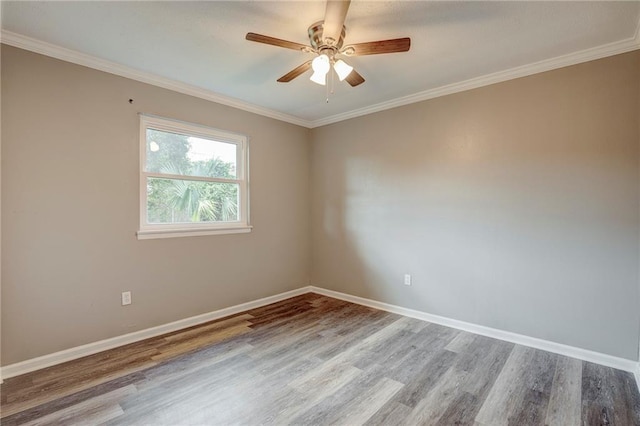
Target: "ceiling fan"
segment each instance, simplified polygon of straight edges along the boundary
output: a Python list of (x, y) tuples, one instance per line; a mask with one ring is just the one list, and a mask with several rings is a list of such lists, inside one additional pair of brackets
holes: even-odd
[(250, 32), (246, 36), (246, 40), (287, 48), (317, 55), (314, 59), (305, 62), (279, 78), (277, 82), (288, 82), (313, 68), (313, 73), (309, 80), (321, 85), (325, 85), (329, 71), (333, 68), (340, 81), (346, 80), (353, 87), (357, 86), (366, 80), (340, 57), (347, 57), (402, 52), (407, 52), (410, 48), (411, 41), (409, 37), (348, 45), (344, 45), (346, 30), (344, 23), (351, 0), (335, 1), (327, 1), (324, 20), (314, 23), (308, 28), (309, 46), (298, 43)]

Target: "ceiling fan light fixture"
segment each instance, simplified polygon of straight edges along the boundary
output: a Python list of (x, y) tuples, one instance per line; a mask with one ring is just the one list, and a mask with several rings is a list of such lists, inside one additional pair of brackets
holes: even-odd
[[(307, 33), (309, 40), (308, 45), (250, 32), (245, 35), (246, 40), (308, 53), (314, 53), (319, 56), (306, 61), (276, 80), (280, 83), (289, 82), (305, 73), (312, 67), (313, 73), (310, 80), (320, 85), (327, 86), (327, 78), (332, 66), (340, 81), (345, 81), (352, 87), (356, 87), (366, 81), (353, 67), (336, 58), (337, 55), (347, 58), (354, 56), (376, 55), (390, 53), (406, 52), (410, 50), (412, 40), (408, 37), (359, 43), (345, 46), (346, 28), (344, 24), (351, 0), (326, 0), (324, 20), (318, 21), (308, 27)], [(334, 91), (332, 86), (327, 92), (327, 96)], [(329, 84), (333, 86), (333, 73)]]
[(339, 78), (340, 81), (342, 81), (353, 71), (353, 67), (352, 67), (343, 61), (341, 60), (337, 60), (334, 65), (334, 69)]
[(326, 54), (322, 54), (313, 59), (312, 64), (313, 74), (309, 80), (321, 85), (326, 85), (326, 76), (330, 69), (330, 62), (329, 58)]

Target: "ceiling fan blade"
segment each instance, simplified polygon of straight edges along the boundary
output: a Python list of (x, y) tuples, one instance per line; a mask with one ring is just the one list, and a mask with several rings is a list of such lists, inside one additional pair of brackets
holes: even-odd
[(337, 42), (340, 38), (350, 3), (350, 0), (344, 0), (340, 1), (332, 0), (328, 0), (326, 6), (323, 27), (323, 38), (331, 38)]
[(311, 68), (312, 60), (310, 60), (306, 62), (297, 67), (277, 80), (279, 82), (288, 82), (299, 76)]
[(366, 80), (358, 73), (354, 70), (350, 71), (352, 72), (344, 79), (353, 87), (357, 86), (363, 83)]
[(280, 47), (287, 48), (300, 51), (308, 48), (308, 46), (298, 43), (280, 39), (264, 35), (248, 32), (245, 38), (250, 41), (267, 44)]
[(348, 55), (350, 56), (358, 56), (380, 54), (403, 52), (409, 51), (411, 44), (411, 39), (407, 37), (403, 38), (362, 43), (346, 46), (347, 50), (350, 47), (354, 49), (354, 53)]

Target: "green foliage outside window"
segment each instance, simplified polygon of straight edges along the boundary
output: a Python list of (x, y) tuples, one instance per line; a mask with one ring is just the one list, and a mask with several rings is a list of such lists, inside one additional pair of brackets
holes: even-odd
[[(237, 183), (207, 182), (184, 179), (174, 179), (149, 177), (147, 181), (147, 211), (149, 223), (178, 223), (201, 222), (232, 221), (238, 220), (238, 187)], [(146, 171), (173, 175), (210, 177), (235, 179), (236, 175), (235, 164), (216, 157), (206, 160), (195, 161), (189, 158), (190, 144), (189, 137), (185, 135), (147, 129), (146, 158)]]

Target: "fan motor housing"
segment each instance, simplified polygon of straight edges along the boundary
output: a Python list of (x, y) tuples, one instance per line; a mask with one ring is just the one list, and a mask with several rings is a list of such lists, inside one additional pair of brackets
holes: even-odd
[(339, 40), (335, 41), (331, 39), (324, 39), (323, 34), (323, 27), (324, 21), (319, 21), (309, 26), (308, 31), (309, 39), (312, 47), (317, 51), (320, 51), (326, 49), (330, 49), (336, 52), (342, 48), (346, 31), (346, 27), (343, 25), (341, 33)]

